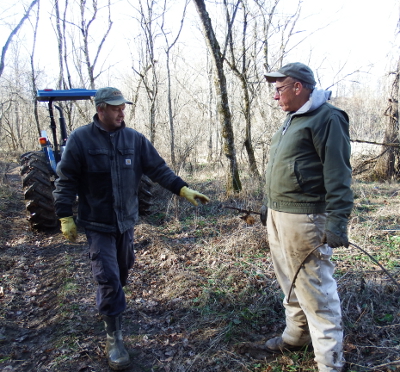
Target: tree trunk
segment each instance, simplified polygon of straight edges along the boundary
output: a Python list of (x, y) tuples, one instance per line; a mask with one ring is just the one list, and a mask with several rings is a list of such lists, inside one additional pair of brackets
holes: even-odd
[[(385, 132), (383, 143), (399, 144), (399, 102), (400, 96), (399, 92), (400, 80), (400, 57), (397, 64), (397, 69), (394, 73), (394, 79), (389, 100), (389, 105), (384, 114), (388, 117), (388, 123)], [(400, 177), (400, 148), (393, 146), (383, 146), (380, 157), (377, 162), (375, 168), (375, 177), (384, 180), (389, 180)]]
[(92, 7), (93, 9), (91, 18), (88, 22), (85, 15), (86, 8), (87, 10), (87, 5), (85, 0), (81, 0), (80, 5), (80, 13), (81, 17), (80, 22), (80, 29), (82, 36), (84, 58), (87, 70), (88, 77), (89, 79), (90, 89), (95, 89), (95, 81), (97, 77), (101, 74), (101, 72), (96, 76), (94, 72), (101, 50), (111, 30), (113, 23), (111, 19), (111, 5), (109, 1), (107, 5), (108, 15), (108, 22), (103, 35), (102, 39), (97, 47), (96, 53), (92, 63), (89, 48), (89, 41), (91, 37), (89, 30), (91, 25), (93, 24), (97, 17), (98, 10), (96, 1), (93, 1)]
[[(231, 56), (231, 61), (226, 60), (232, 70), (239, 79), (241, 84), (243, 104), (243, 113), (245, 120), (245, 136), (244, 143), (248, 157), (250, 172), (257, 180), (261, 180), (261, 176), (258, 170), (252, 140), (251, 106), (250, 89), (249, 91), (247, 71), (248, 66), (246, 50), (247, 51), (246, 45), (247, 31), (247, 17), (248, 15), (245, 2), (242, 3), (243, 11), (243, 15), (242, 44), (242, 49), (237, 64), (234, 51), (234, 44), (232, 36), (232, 27), (233, 23), (230, 18), (226, 4), (226, 12), (228, 32), (228, 43)], [(236, 66), (240, 63), (241, 67)]]
[(167, 54), (167, 59), (166, 63), (167, 69), (167, 94), (168, 108), (168, 112), (170, 132), (170, 149), (171, 163), (172, 167), (176, 172), (177, 168), (176, 166), (175, 149), (175, 131), (173, 115), (172, 108), (171, 85), (171, 80), (170, 61), (169, 48), (166, 54)]
[(212, 65), (209, 66), (209, 60), (207, 55), (207, 66), (208, 88), (209, 95), (208, 100), (208, 129), (209, 127), (208, 134), (208, 147), (207, 162), (210, 163), (213, 161), (213, 133), (212, 129), (213, 115), (213, 104), (212, 106), (213, 99), (212, 78)]
[(150, 119), (150, 141), (153, 145), (155, 144), (156, 134), (156, 119), (155, 121), (156, 115), (156, 96), (154, 95), (151, 100), (150, 111), (149, 117)]
[[(156, 34), (153, 23), (154, 21), (154, 7), (156, 4), (155, 0), (147, 2), (140, 0), (138, 10), (140, 18), (140, 24), (145, 36), (145, 44), (143, 48), (142, 64), (145, 66), (142, 73), (136, 70), (132, 67), (135, 72), (139, 75), (144, 85), (148, 99), (150, 108), (149, 109), (149, 140), (153, 145), (155, 143), (156, 135), (156, 106), (158, 95), (158, 90), (159, 86), (156, 66), (157, 61), (154, 54), (154, 45), (156, 38)], [(151, 69), (151, 78), (147, 75)]]
[(56, 17), (55, 21), (56, 25), (55, 24), (57, 35), (58, 59), (59, 67), (59, 72), (57, 85), (57, 89), (62, 89), (63, 87), (63, 35), (62, 35), (60, 23), (61, 19), (60, 15), (59, 2), (55, 0), (55, 7)]
[(36, 48), (37, 32), (39, 23), (40, 3), (39, 1), (38, 6), (38, 10), (36, 15), (36, 19), (33, 36), (33, 40), (32, 51), (30, 56), (31, 78), (32, 87), (33, 109), (36, 126), (39, 136), (41, 136), (41, 132), (39, 119), (38, 106), (38, 102), (36, 98), (37, 86), (36, 81), (37, 79), (37, 75), (35, 70), (34, 61), (35, 50)]
[(242, 89), (244, 97), (244, 113), (246, 126), (244, 143), (248, 156), (249, 161), (250, 171), (253, 176), (259, 180), (261, 180), (261, 176), (258, 170), (256, 159), (252, 142), (251, 129), (252, 127), (251, 122), (250, 101), (249, 92), (247, 86), (247, 81), (244, 76), (242, 80)]
[(222, 135), (224, 139), (224, 153), (229, 162), (229, 168), (227, 176), (227, 192), (239, 192), (242, 188), (237, 164), (233, 130), (232, 125), (231, 115), (228, 98), (226, 79), (223, 68), (223, 59), (220, 52), (220, 47), (211, 24), (211, 20), (205, 6), (204, 0), (194, 0), (198, 12), (203, 26), (204, 35), (215, 64), (215, 84), (217, 96), (217, 102), (219, 118), (222, 129)]
[(167, 83), (167, 92), (168, 112), (170, 131), (170, 152), (172, 168), (176, 171), (178, 170), (175, 153), (175, 130), (174, 121), (172, 100), (171, 89), (172, 84), (171, 83), (170, 56), (170, 52), (178, 40), (182, 30), (184, 21), (185, 19), (186, 11), (189, 0), (186, 0), (184, 5), (183, 12), (181, 19), (180, 26), (179, 30), (173, 42), (171, 44), (168, 39), (168, 32), (164, 29), (164, 25), (167, 1), (164, 0), (164, 4), (162, 22), (161, 29), (164, 35), (165, 41), (167, 46), (166, 51)]

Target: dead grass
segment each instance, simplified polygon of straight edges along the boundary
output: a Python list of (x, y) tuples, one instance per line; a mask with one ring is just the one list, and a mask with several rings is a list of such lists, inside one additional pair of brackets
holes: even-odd
[[(244, 342), (258, 342), (280, 333), (284, 326), (282, 295), (274, 276), (265, 229), (256, 216), (256, 223), (249, 227), (239, 218), (240, 214), (221, 206), (230, 205), (258, 211), (262, 204), (263, 193), (251, 180), (243, 178), (244, 192), (234, 198), (225, 195), (222, 171), (203, 170), (182, 176), (192, 187), (208, 195), (213, 200), (210, 204), (196, 208), (157, 188), (153, 215), (136, 226), (135, 233), (137, 260), (126, 290), (128, 308), (125, 315), (124, 330), (125, 339), (134, 361), (131, 371), (254, 371), (317, 371), (312, 352), (292, 353), (267, 359), (255, 359), (237, 351)], [(40, 234), (21, 229), (24, 224), (18, 189), (13, 188), (14, 197), (1, 199), (0, 210), (9, 210), (11, 203), (16, 214), (9, 227), (19, 218), (19, 228), (6, 232), (1, 241), (9, 248), (0, 250), (0, 258), (4, 295), (0, 300), (0, 366), (14, 368), (19, 371), (108, 371), (102, 353), (104, 338), (102, 326), (94, 310), (94, 286), (86, 258), (86, 242), (82, 233), (77, 244), (66, 244), (59, 232)], [(387, 371), (400, 370), (400, 306), (399, 291), (378, 266), (355, 248), (337, 249), (334, 259), (337, 266), (336, 276), (342, 303), (345, 332), (345, 353), (348, 371)], [(350, 227), (350, 240), (365, 249), (382, 263), (399, 282), (400, 267), (400, 228), (398, 183), (382, 184), (355, 181), (354, 186), (356, 201)], [(2, 343), (2, 329), (11, 333), (12, 342)], [(30, 332), (41, 336), (42, 345), (37, 345)], [(17, 302), (13, 288), (25, 294)], [(19, 259), (22, 251), (30, 264)]]

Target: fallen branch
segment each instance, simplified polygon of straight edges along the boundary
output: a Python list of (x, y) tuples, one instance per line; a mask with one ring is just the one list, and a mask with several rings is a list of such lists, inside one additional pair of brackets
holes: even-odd
[(400, 360), (396, 360), (398, 361), (394, 361), (379, 365), (374, 367), (373, 369), (376, 370), (377, 368), (381, 368), (386, 367), (392, 365), (400, 365)]
[(356, 140), (351, 139), (350, 142), (364, 143), (376, 145), (391, 147), (396, 147), (400, 148), (400, 144), (398, 143), (383, 143), (372, 141), (361, 140), (355, 139)]
[(353, 174), (358, 175), (356, 174), (360, 174), (366, 171), (365, 166), (376, 163), (378, 159), (384, 155), (389, 149), (389, 147), (388, 147), (380, 154), (375, 157), (364, 161), (359, 165), (353, 169)]

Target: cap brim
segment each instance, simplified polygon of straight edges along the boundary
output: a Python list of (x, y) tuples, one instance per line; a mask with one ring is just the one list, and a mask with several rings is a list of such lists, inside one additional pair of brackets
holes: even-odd
[(133, 102), (128, 101), (124, 99), (118, 99), (114, 100), (110, 100), (104, 101), (106, 103), (110, 105), (116, 105), (116, 106), (124, 104), (133, 104)]
[(277, 72), (272, 72), (264, 75), (266, 79), (269, 83), (275, 83), (278, 78), (282, 78), (287, 77), (287, 76), (281, 73)]

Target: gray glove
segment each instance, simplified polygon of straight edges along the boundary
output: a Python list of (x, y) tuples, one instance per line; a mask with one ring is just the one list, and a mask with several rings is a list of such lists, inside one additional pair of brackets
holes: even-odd
[(338, 235), (328, 230), (326, 230), (323, 237), (323, 241), (322, 242), (327, 244), (332, 248), (342, 247), (343, 246), (347, 248), (349, 247), (349, 242), (347, 234), (343, 232)]

